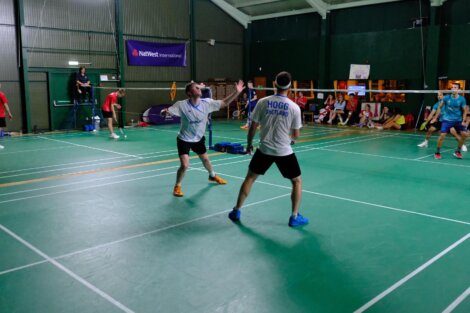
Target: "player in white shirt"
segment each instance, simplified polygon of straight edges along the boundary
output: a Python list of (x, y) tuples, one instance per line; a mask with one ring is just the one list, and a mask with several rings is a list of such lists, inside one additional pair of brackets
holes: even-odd
[(275, 163), (283, 176), (291, 181), (293, 186), (291, 198), (292, 202), (292, 214), (289, 220), (289, 226), (294, 227), (308, 224), (308, 219), (298, 213), (301, 199), (302, 189), (301, 171), (296, 157), (291, 146), (291, 141), (296, 139), (300, 135), (301, 121), (301, 111), (298, 105), (292, 101), (287, 97), (291, 84), (291, 75), (287, 72), (281, 72), (276, 77), (276, 94), (259, 100), (253, 112), (252, 119), (252, 123), (248, 132), (247, 141), (247, 152), (251, 153), (253, 149), (252, 142), (258, 126), (260, 124), (260, 146), (256, 151), (250, 163), (248, 173), (240, 189), (236, 205), (229, 214), (229, 218), (235, 222), (240, 220), (241, 213), (240, 210), (249, 194), (253, 184), (259, 175), (264, 175), (273, 163)]
[(186, 85), (185, 91), (188, 97), (188, 99), (177, 102), (167, 109), (162, 110), (162, 114), (170, 114), (181, 118), (181, 125), (180, 130), (177, 136), (177, 143), (178, 153), (180, 160), (180, 166), (177, 172), (176, 182), (173, 191), (173, 195), (177, 197), (182, 197), (183, 193), (181, 189), (181, 184), (185, 173), (189, 166), (189, 154), (190, 150), (196, 153), (209, 173), (209, 180), (221, 184), (227, 184), (226, 180), (216, 175), (208, 156), (204, 136), (208, 119), (208, 115), (212, 112), (220, 110), (228, 105), (237, 98), (244, 88), (243, 81), (239, 81), (235, 86), (235, 91), (222, 100), (204, 99), (200, 98), (202, 94), (201, 90), (205, 85), (192, 82)]

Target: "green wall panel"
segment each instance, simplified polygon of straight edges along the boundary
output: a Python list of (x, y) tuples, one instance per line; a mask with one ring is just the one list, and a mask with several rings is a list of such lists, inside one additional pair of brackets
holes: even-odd
[(446, 76), (452, 79), (470, 79), (470, 58), (468, 52), (470, 49), (470, 24), (462, 25), (455, 25), (442, 28), (441, 55), (441, 59), (440, 76)]
[(252, 58), (251, 65), (251, 76), (266, 76), (268, 80), (273, 79), (278, 72), (284, 70), (291, 72), (294, 79), (299, 80), (318, 79), (318, 69), (319, 37), (311, 41), (290, 40), (275, 42), (256, 42), (251, 45), (251, 54)]
[(331, 36), (330, 61), (330, 75), (331, 79), (347, 79), (349, 76), (350, 64), (371, 64), (370, 79), (420, 79), (422, 76), (422, 57), (420, 32), (417, 30), (399, 30), (395, 31), (360, 33)]

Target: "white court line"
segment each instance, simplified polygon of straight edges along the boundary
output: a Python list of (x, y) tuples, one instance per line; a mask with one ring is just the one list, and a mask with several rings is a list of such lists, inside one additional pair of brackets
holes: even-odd
[(0, 156), (5, 155), (15, 154), (22, 153), (33, 152), (44, 151), (57, 150), (62, 149), (73, 148), (73, 146), (58, 146), (60, 147), (43, 148), (39, 149), (21, 150), (15, 151), (11, 151), (7, 150), (7, 152), (4, 152), (0, 153)]
[(125, 312), (131, 313), (135, 312), (130, 309), (106, 293), (72, 271), (47, 255), (27, 241), (22, 238), (6, 227), (0, 224), (0, 229), (9, 235), (40, 256), (45, 259), (54, 266), (68, 275), (86, 287), (106, 300), (118, 308)]
[[(62, 192), (49, 193), (38, 195), (20, 198), (11, 199), (2, 201), (0, 201), (0, 204), (4, 203), (8, 203), (12, 202), (17, 201), (46, 196), (58, 194), (66, 192), (70, 192), (68, 191), (60, 191)], [(48, 187), (45, 187), (41, 188), (37, 188), (24, 191), (24, 192), (34, 191), (35, 190), (48, 189)], [(252, 158), (247, 158), (247, 159), (240, 161), (235, 162), (227, 163), (226, 164), (230, 164), (249, 161)], [(213, 161), (223, 160), (244, 157), (242, 156), (237, 156), (235, 157), (234, 157), (219, 159)], [(126, 180), (122, 181), (118, 181), (107, 184), (106, 185), (112, 184), (116, 184), (121, 182), (125, 182), (132, 181), (134, 180)], [(312, 149), (306, 149), (308, 150), (303, 150), (301, 151), (297, 150), (296, 153), (300, 153), (305, 151), (309, 151)], [(349, 141), (348, 143), (354, 143), (358, 141)], [(23, 191), (19, 191), (17, 192), (12, 192), (15, 193), (22, 193)], [(80, 188), (76, 190), (82, 190), (87, 188)], [(321, 142), (323, 143), (318, 143), (320, 144), (324, 144), (329, 142)], [(81, 181), (82, 183), (86, 183), (88, 181)], [(93, 188), (96, 186), (89, 186), (89, 188)], [(219, 164), (215, 166), (224, 165), (226, 165), (224, 164)], [(376, 137), (370, 139), (380, 139)], [(329, 141), (332, 142), (338, 142), (335, 140), (333, 141)], [(60, 185), (56, 185), (56, 187), (60, 187)], [(154, 175), (153, 175), (149, 177), (154, 177)], [(342, 143), (342, 144), (346, 144), (347, 143)], [(329, 146), (324, 146), (327, 147)]]
[[(413, 160), (420, 160), (430, 157), (434, 156), (434, 152), (433, 154), (426, 155), (421, 157), (416, 158)], [(452, 148), (451, 149), (447, 149), (440, 152), (443, 153), (453, 150)]]
[[(140, 177), (136, 178), (117, 181), (101, 184), (87, 186), (76, 188), (72, 190), (66, 190), (48, 193), (18, 198), (11, 199), (0, 201), (0, 204), (7, 203), (36, 198), (47, 196), (73, 192), (81, 190), (84, 190), (92, 188), (107, 186), (121, 183), (125, 183), (133, 181), (137, 181), (156, 177), (169, 175), (173, 175), (177, 172), (170, 172), (168, 173), (160, 174)], [(213, 165), (215, 166), (226, 165), (249, 161), (249, 159), (244, 160)], [(197, 168), (191, 168), (187, 171), (195, 170)], [(86, 184), (86, 181), (81, 182)], [(238, 156), (233, 158), (239, 158)], [(43, 188), (46, 189), (46, 187)]]
[[(79, 162), (64, 164), (59, 166), (67, 166), (66, 167), (48, 170), (41, 171), (31, 172), (20, 174), (14, 174), (5, 176), (1, 176), (0, 179), (23, 176), (28, 176), (33, 174), (37, 174), (46, 173), (57, 171), (81, 168), (99, 165), (105, 165), (132, 161), (132, 159), (127, 159), (130, 157), (116, 157), (112, 158), (105, 158), (100, 160), (114, 160), (119, 159), (116, 161), (89, 164), (71, 167), (65, 165), (69, 165), (85, 163), (89, 163), (93, 162), (92, 160), (88, 161)], [(362, 141), (366, 141), (363, 136), (361, 137), (348, 138), (340, 140), (334, 140), (322, 142), (318, 142), (307, 146), (305, 145), (299, 145), (299, 148), (303, 148), (313, 146), (322, 145), (326, 143), (335, 142), (342, 142), (346, 141), (351, 142), (359, 142), (357, 141), (350, 141), (353, 139), (358, 138)], [(141, 160), (145, 159), (154, 158), (171, 155), (174, 153), (157, 155), (158, 152), (153, 153), (137, 154)], [(21, 170), (2, 172), (0, 174), (12, 172), (21, 172), (28, 170), (26, 169), (21, 169)], [(55, 167), (60, 165), (49, 165), (50, 166), (38, 167), (36, 169)], [(161, 151), (163, 152), (173, 152), (177, 150), (175, 150)], [(155, 154), (149, 157), (143, 157), (149, 154)], [(374, 136), (373, 139), (378, 139), (381, 137)], [(36, 168), (29, 168), (29, 170), (35, 169)]]
[[(0, 194), (0, 196), (5, 196), (10, 195), (30, 192), (61, 187), (63, 187), (80, 184), (86, 184), (97, 181), (104, 180), (110, 180), (121, 177), (130, 176), (134, 175), (160, 171), (168, 169), (180, 168), (179, 164), (174, 166), (154, 169), (142, 171), (128, 173), (111, 176), (102, 177), (98, 178), (81, 181), (68, 183), (60, 184), (49, 186), (30, 189), (22, 190), (11, 192), (4, 193)], [(237, 157), (222, 158), (216, 159), (211, 161), (212, 164), (227, 160), (244, 157), (245, 156), (235, 156)], [(220, 164), (215, 164), (218, 165)]]
[[(36, 174), (47, 173), (65, 170), (90, 167), (101, 165), (107, 165), (111, 164), (122, 163), (131, 161), (135, 161), (135, 159), (120, 159), (118, 160), (106, 162), (96, 163), (81, 165), (65, 167), (66, 168), (60, 168), (40, 171), (24, 173), (1, 176), (0, 179), (2, 179), (14, 177), (27, 176)], [(139, 157), (139, 160), (159, 158), (160, 157), (175, 155), (174, 151), (171, 153), (155, 155), (144, 157)], [(67, 175), (74, 174), (74, 172), (67, 172), (69, 173), (65, 173), (62, 175)], [(140, 163), (135, 163), (138, 164)]]
[(154, 169), (150, 170), (127, 173), (113, 176), (108, 176), (99, 178), (91, 179), (84, 181), (80, 181), (68, 183), (53, 185), (49, 186), (30, 189), (15, 191), (13, 192), (1, 193), (0, 196), (4, 196), (16, 194), (25, 193), (36, 191), (61, 187), (71, 186), (79, 184), (85, 184), (97, 181), (106, 180), (112, 180), (116, 178), (141, 174), (169, 169), (179, 168), (179, 165), (168, 167)]
[(39, 136), (38, 138), (44, 139), (47, 140), (59, 142), (68, 144), (80, 147), (82, 147), (94, 150), (111, 153), (121, 155), (128, 156), (136, 158), (141, 158), (139, 157), (134, 155), (123, 153), (105, 149), (102, 149), (85, 145), (79, 144), (74, 143), (66, 141)]
[(446, 308), (442, 313), (450, 313), (461, 303), (469, 296), (470, 296), (470, 287), (469, 287)]
[[(73, 162), (60, 164), (44, 166), (36, 167), (26, 168), (15, 170), (0, 172), (0, 174), (4, 174), (21, 172), (29, 170), (42, 169), (47, 168), (51, 168), (60, 166), (64, 166), (82, 164), (111, 160), (129, 158), (131, 158), (127, 156), (119, 156), (121, 157), (106, 158), (77, 162)], [(337, 142), (348, 141), (355, 138), (363, 138), (366, 136), (361, 136), (357, 137), (351, 137), (343, 139), (315, 143), (312, 145), (318, 145), (331, 142)], [(135, 155), (141, 157), (141, 159), (146, 159), (143, 157), (145, 155), (176, 151), (177, 150), (173, 149), (169, 150), (154, 152), (137, 154)], [(20, 175), (6, 176), (0, 177), (0, 179), (3, 178), (22, 176), (21, 173)], [(34, 173), (28, 173), (22, 175), (28, 175), (32, 174), (45, 173), (43, 172), (36, 172)], [(51, 171), (56, 171), (64, 169), (69, 169), (67, 166), (66, 168), (56, 169)], [(306, 145), (299, 144), (299, 147), (306, 147)], [(102, 164), (93, 164), (88, 166), (97, 165), (103, 165)], [(129, 160), (123, 160), (122, 162), (131, 161)], [(109, 163), (103, 163), (106, 164), (111, 164)], [(120, 162), (115, 162), (118, 163)]]
[(139, 177), (137, 178), (118, 181), (100, 184), (95, 185), (91, 186), (87, 186), (73, 189), (74, 190), (67, 190), (48, 193), (43, 194), (24, 197), (0, 201), (0, 204), (7, 203), (36, 198), (65, 193), (75, 192), (77, 191), (89, 189), (91, 188), (107, 186), (116, 184), (120, 183), (124, 183), (128, 182), (135, 181), (152, 178), (161, 176), (170, 175), (174, 175), (174, 171), (169, 173), (159, 174), (155, 175)]
[[(57, 171), (73, 169), (86, 167), (98, 165), (105, 165), (110, 164), (127, 162), (133, 159), (123, 159), (128, 157), (116, 157), (114, 158), (106, 158), (102, 159), (79, 162), (73, 163), (67, 163), (59, 165), (52, 165), (40, 167), (24, 169), (13, 171), (0, 172), (0, 174), (12, 173), (19, 172), (23, 172), (29, 170), (48, 168), (60, 166), (72, 165), (77, 164), (83, 164), (96, 162), (102, 160), (102, 161), (109, 160), (114, 160), (118, 159), (117, 161), (97, 163), (85, 165), (70, 167), (59, 168), (50, 170), (31, 172), (26, 173), (22, 174), (14, 174), (5, 176), (1, 176), (0, 179), (9, 178), (13, 177), (26, 176), (34, 174), (48, 173)], [(337, 142), (348, 141), (354, 138), (348, 138), (346, 139), (336, 140), (321, 142), (316, 143), (308, 146), (312, 146), (324, 144), (330, 142)], [(142, 159), (146, 159), (164, 156), (173, 155), (171, 154), (165, 154), (156, 156), (144, 157), (142, 156), (153, 153), (149, 153), (145, 154), (136, 154)], [(308, 147), (303, 145), (299, 145), (299, 148)], [(167, 150), (169, 152), (173, 152), (177, 150)], [(160, 152), (156, 152), (153, 154), (157, 154)], [(363, 138), (362, 136), (357, 138)], [(161, 153), (166, 152), (165, 150)]]
[(398, 160), (409, 161), (423, 163), (438, 164), (440, 165), (451, 166), (467, 168), (470, 168), (470, 165), (459, 164), (443, 162), (434, 161), (410, 159), (409, 158), (397, 157), (388, 156), (373, 154), (357, 152), (347, 151), (332, 149), (326, 149), (326, 147), (320, 147), (316, 148), (311, 148), (311, 150), (322, 150), (326, 151), (343, 153), (348, 154), (360, 155), (365, 156), (382, 158)]
[[(324, 147), (323, 146), (318, 148), (314, 145), (305, 145), (298, 147), (301, 148), (308, 148), (301, 151), (302, 152), (320, 149), (322, 148), (338, 146), (354, 143), (358, 143), (381, 139), (392, 137), (395, 137), (393, 135), (389, 136), (370, 136), (354, 137), (354, 139), (357, 138), (362, 138), (357, 140), (351, 141), (342, 142), (340, 141), (344, 141), (346, 140), (341, 140), (331, 141), (334, 142), (340, 142), (340, 143), (331, 144)], [(363, 138), (366, 137), (365, 139)]]
[[(112, 160), (121, 159), (127, 159), (132, 160), (131, 157), (123, 156), (119, 156), (117, 157), (103, 158), (84, 161), (73, 162), (58, 164), (42, 166), (26, 168), (0, 172), (0, 174), (6, 174), (26, 171), (31, 170), (43, 169), (48, 168), (63, 166), (75, 165), (82, 164), (97, 162)], [(170, 152), (174, 152), (178, 150), (174, 149), (171, 149), (173, 150), (158, 151), (143, 153), (135, 154), (138, 156), (153, 155), (165, 153)], [(67, 166), (66, 168), (63, 169), (67, 169)]]
[[(101, 244), (95, 246), (61, 255), (53, 258), (56, 260), (65, 258), (106, 247), (119, 243), (142, 237), (175, 228), (195, 222), (199, 221), (230, 212), (232, 209), (221, 211), (211, 214), (172, 225), (146, 232), (130, 236), (113, 241)], [(47, 260), (43, 260), (18, 267), (10, 269), (0, 272), (0, 276), (6, 274), (16, 271), (42, 264), (47, 262)], [(271, 198), (250, 203), (243, 206), (242, 208), (246, 208), (252, 206), (281, 198), (286, 197), (291, 195), (291, 192), (286, 194), (277, 196)]]
[[(402, 209), (373, 203), (342, 197), (329, 194), (321, 193), (302, 189), (302, 192), (312, 194), (319, 196), (350, 202), (367, 205), (368, 206), (376, 207), (399, 212), (416, 215), (437, 219), (466, 225), (470, 225), (470, 222), (461, 221), (459, 220), (442, 217), (440, 216), (427, 214), (409, 210)], [(277, 184), (270, 183), (262, 181), (256, 180), (255, 183), (256, 183), (287, 189), (291, 189), (291, 186), (285, 186)], [(244, 180), (244, 177), (236, 176), (225, 173), (217, 172), (224, 176)], [(195, 168), (194, 170), (201, 171), (203, 169)]]
[(416, 269), (401, 279), (384, 291), (362, 306), (358, 309), (353, 312), (356, 313), (360, 313), (365, 311), (382, 299), (395, 290), (412, 278), (428, 267), (436, 261), (458, 246), (470, 237), (470, 233), (467, 233), (466, 235), (438, 254)]

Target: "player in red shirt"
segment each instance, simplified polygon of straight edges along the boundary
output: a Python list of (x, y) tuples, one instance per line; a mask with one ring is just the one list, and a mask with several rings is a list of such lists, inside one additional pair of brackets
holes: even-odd
[[(12, 119), (12, 115), (10, 111), (10, 109), (8, 105), (8, 101), (4, 93), (0, 91), (0, 136), (3, 136), (3, 128), (6, 127), (6, 117), (5, 113), (7, 113), (10, 120)], [(0, 146), (0, 150), (1, 149), (5, 148), (1, 145)]]
[(118, 98), (121, 98), (125, 96), (125, 89), (118, 89), (118, 90), (107, 95), (103, 104), (101, 108), (103, 116), (107, 121), (108, 128), (110, 132), (110, 138), (119, 139), (118, 135), (114, 133), (113, 124), (113, 119), (118, 122), (116, 115), (115, 108), (121, 109), (121, 107), (118, 103)]
[(300, 108), (302, 112), (305, 111), (308, 99), (304, 96), (302, 92), (299, 92), (296, 101), (295, 101), (296, 103)]
[(357, 91), (355, 94), (350, 94), (349, 96), (349, 100), (346, 105), (347, 119), (343, 122), (339, 124), (344, 125), (342, 126), (347, 125), (349, 121), (352, 117), (355, 119), (353, 116), (355, 113), (357, 109), (359, 103), (359, 99)]

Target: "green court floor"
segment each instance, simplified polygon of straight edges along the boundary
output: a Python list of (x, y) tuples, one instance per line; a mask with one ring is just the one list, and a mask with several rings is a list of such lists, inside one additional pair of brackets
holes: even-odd
[[(234, 224), (227, 218), (247, 170), (250, 156), (210, 152), (215, 171), (229, 182), (222, 186), (210, 183), (200, 161), (194, 154), (183, 184), (184, 198), (174, 198), (171, 193), (178, 164), (176, 145), (177, 125), (128, 130), (126, 140), (111, 141), (104, 130), (97, 134), (76, 132), (0, 139), (5, 148), (0, 151), (0, 312), (256, 312), (470, 312), (470, 153), (459, 161), (451, 156), (456, 142), (447, 138), (441, 161), (433, 160), (435, 137), (427, 149), (417, 148), (423, 134), (306, 126), (294, 148), (301, 165), (304, 189), (301, 211), (312, 222), (299, 230), (287, 227), (290, 210), (290, 182), (283, 179), (275, 166), (256, 183), (242, 211), (242, 224)], [(214, 141), (246, 142), (246, 134), (237, 122), (215, 121)]]

